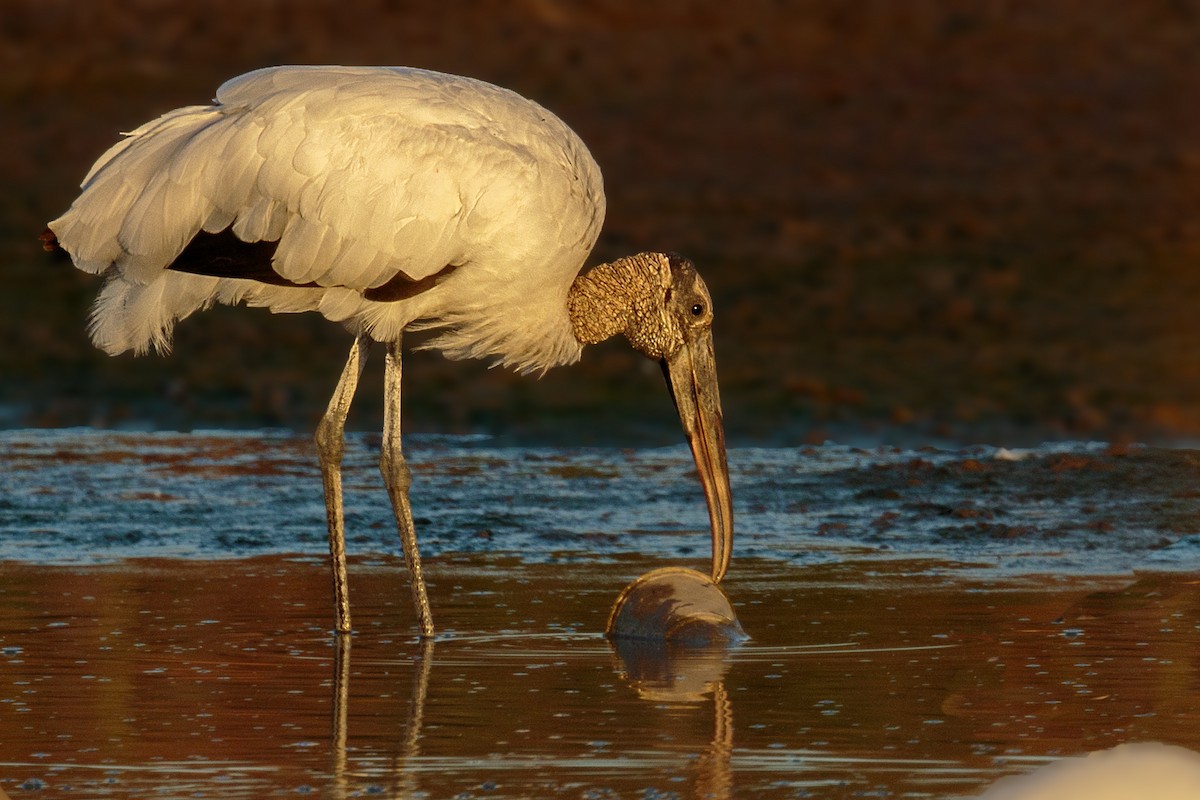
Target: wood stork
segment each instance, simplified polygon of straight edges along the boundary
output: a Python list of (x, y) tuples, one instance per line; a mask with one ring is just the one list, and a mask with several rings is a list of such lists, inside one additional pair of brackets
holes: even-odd
[(600, 170), (581, 140), (551, 112), (515, 93), (477, 80), (411, 68), (290, 66), (257, 70), (221, 85), (212, 105), (182, 107), (140, 126), (100, 156), (81, 184), (81, 195), (42, 235), (47, 249), (64, 248), (78, 268), (107, 278), (91, 312), (89, 332), (95, 344), (108, 353), (168, 351), (174, 323), (217, 302), (265, 307), (274, 312), (316, 311), (351, 330), (355, 341), (316, 435), (325, 496), (338, 632), (351, 630), (346, 574), (341, 473), (344, 423), (371, 342), (385, 344), (385, 412), (380, 465), (398, 525), (423, 637), (434, 632), (409, 501), (410, 473), (402, 453), (400, 423), (401, 340), (404, 330), (438, 329), (429, 345), (452, 358), (483, 357), (528, 373), (578, 361), (582, 347), (623, 333), (634, 348), (661, 363), (692, 450), (708, 506), (712, 537), (711, 578), (719, 582), (729, 566), (733, 533), (732, 508), (711, 332), (711, 297), (691, 262), (673, 254), (645, 252), (579, 273), (601, 230), (605, 206)]

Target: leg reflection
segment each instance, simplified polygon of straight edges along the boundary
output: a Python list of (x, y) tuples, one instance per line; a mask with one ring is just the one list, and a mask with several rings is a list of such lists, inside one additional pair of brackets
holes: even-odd
[(418, 792), (416, 761), (420, 756), (420, 745), (426, 699), (432, 666), (435, 641), (431, 638), (422, 638), (414, 662), (414, 673), (409, 708), (402, 740), (402, 744), (393, 772), (392, 797), (403, 798), (417, 796)]
[[(417, 771), (411, 767), (420, 754), (420, 743), (426, 698), (433, 660), (434, 640), (422, 639), (414, 661), (414, 673), (410, 703), (398, 759), (393, 772), (392, 796), (403, 799), (417, 794)], [(348, 710), (350, 691), (350, 660), (352, 636), (337, 636), (335, 646), (331, 735), (332, 755), (332, 783), (330, 797), (334, 800), (342, 800), (351, 795), (348, 759)]]
[(433, 660), (434, 639), (422, 638), (420, 645), (420, 650), (416, 660), (412, 691), (400, 766), (402, 771), (406, 761), (417, 758), (420, 753), (420, 739), (423, 722), (425, 703)]
[(332, 715), (331, 723), (333, 794), (334, 800), (341, 800), (347, 796), (347, 746), (348, 708), (350, 673), (350, 654), (352, 638), (349, 634), (335, 637), (335, 656), (334, 663)]

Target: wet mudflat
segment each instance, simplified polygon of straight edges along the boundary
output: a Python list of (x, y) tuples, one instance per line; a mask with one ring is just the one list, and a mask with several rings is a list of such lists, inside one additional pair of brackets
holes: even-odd
[(1200, 571), (1195, 464), (1189, 451), (1062, 444), (1028, 451), (818, 448), (731, 451), (740, 538), (726, 589), (751, 640), (737, 648), (684, 654), (613, 648), (601, 635), (613, 599), (634, 576), (668, 564), (704, 565), (708, 551), (703, 505), (684, 449), (627, 451), (495, 448), (485, 440), (435, 439), (413, 441), (414, 497), (440, 639), (420, 644), (369, 437), (351, 442), (347, 472), (354, 637), (333, 637), (319, 482), (305, 438), (273, 434), (161, 435), (32, 431), (0, 434), (0, 789), (11, 796), (144, 797), (382, 796), (387, 797), (950, 797), (976, 793), (1001, 775), (1028, 770), (1049, 759), (1133, 741), (1161, 741), (1200, 749)]

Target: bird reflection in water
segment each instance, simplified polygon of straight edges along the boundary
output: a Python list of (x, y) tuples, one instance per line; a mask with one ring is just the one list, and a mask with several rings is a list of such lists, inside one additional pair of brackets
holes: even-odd
[[(696, 761), (693, 775), (698, 797), (725, 798), (732, 796), (733, 711), (723, 680), (730, 666), (730, 651), (726, 645), (683, 646), (625, 639), (610, 640), (616, 670), (640, 698), (659, 704), (701, 710), (705, 704), (712, 702), (712, 733), (708, 746)], [(413, 768), (420, 755), (420, 747), (436, 641), (422, 640), (416, 652), (410, 700), (388, 796), (403, 797), (417, 796), (420, 788), (417, 784), (419, 770)], [(331, 799), (338, 800), (355, 795), (354, 774), (348, 759), (352, 637), (337, 637), (333, 667), (331, 729)]]
[[(616, 671), (640, 699), (671, 707), (676, 713), (708, 713), (704, 707), (711, 702), (712, 733), (693, 769), (696, 795), (717, 798), (732, 796), (733, 710), (723, 682), (730, 666), (732, 647), (746, 639), (730, 603), (709, 576), (681, 568), (667, 568), (642, 575), (622, 592), (610, 617), (607, 633)], [(393, 774), (392, 797), (414, 796), (418, 791), (418, 763), (428, 691), (434, 664), (435, 639), (423, 639), (413, 658), (414, 671), (409, 708)], [(352, 636), (337, 637), (332, 682), (332, 797), (338, 799), (352, 795), (354, 774), (348, 760)], [(452, 646), (453, 639), (440, 643)]]

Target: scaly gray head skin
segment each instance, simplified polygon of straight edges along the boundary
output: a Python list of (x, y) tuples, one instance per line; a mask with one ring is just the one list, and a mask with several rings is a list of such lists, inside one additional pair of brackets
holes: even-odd
[(660, 362), (694, 457), (708, 507), (712, 532), (712, 579), (718, 583), (726, 573), (732, 555), (733, 517), (722, 418), (711, 332), (713, 311), (709, 293), (691, 261), (674, 254), (644, 253), (598, 267), (576, 279), (568, 299), (569, 313), (578, 339), (586, 345), (622, 332), (637, 351)]

